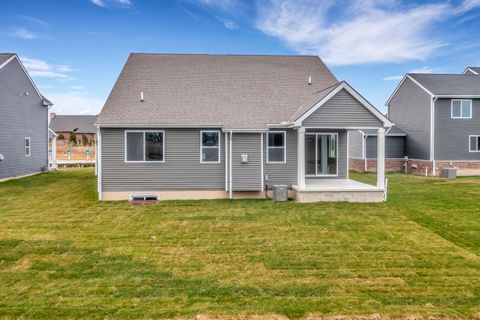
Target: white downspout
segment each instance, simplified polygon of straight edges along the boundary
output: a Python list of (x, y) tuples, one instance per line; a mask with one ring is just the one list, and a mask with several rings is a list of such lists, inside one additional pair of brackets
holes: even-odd
[(225, 134), (224, 138), (225, 144), (225, 181), (225, 191), (228, 191), (228, 170), (228, 134), (226, 131)]
[[(261, 178), (260, 176), (261, 190), (263, 193), (264, 189), (264, 141), (263, 133), (260, 133), (260, 138), (261, 146), (260, 151), (261, 149)], [(285, 143), (286, 145), (286, 142)]]
[(431, 104), (431, 130), (430, 135), (431, 133), (430, 140), (430, 160), (432, 163), (432, 175), (435, 176), (436, 174), (435, 152), (435, 137), (434, 139), (435, 131), (435, 108), (434, 108), (437, 97), (432, 97)]
[(100, 125), (97, 130), (97, 139), (98, 145), (97, 150), (98, 154), (96, 155), (97, 165), (98, 163), (97, 176), (97, 186), (98, 190), (99, 200), (102, 200), (102, 166), (101, 161), (102, 163), (102, 154), (101, 147), (102, 139)]
[(233, 197), (233, 193), (232, 189), (233, 185), (232, 183), (233, 179), (232, 172), (232, 151), (233, 147), (232, 140), (233, 132), (234, 131), (230, 130), (230, 134), (229, 153), (229, 198), (232, 199)]

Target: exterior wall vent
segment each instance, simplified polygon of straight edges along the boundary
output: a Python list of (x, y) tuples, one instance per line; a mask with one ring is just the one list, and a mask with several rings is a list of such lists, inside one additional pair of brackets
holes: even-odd
[(312, 79), (310, 75), (308, 78), (308, 85), (311, 85), (312, 83)]
[(160, 198), (159, 195), (149, 194), (131, 194), (129, 197), (129, 202), (133, 204), (143, 205), (154, 204), (158, 202)]
[(143, 102), (144, 102), (144, 95), (143, 91), (141, 92), (140, 93), (140, 101)]

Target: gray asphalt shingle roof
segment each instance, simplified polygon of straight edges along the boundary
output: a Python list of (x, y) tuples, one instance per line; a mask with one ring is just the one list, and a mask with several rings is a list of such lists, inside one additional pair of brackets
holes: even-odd
[[(97, 124), (128, 125), (214, 125), (223, 126), (228, 129), (265, 129), (267, 124), (277, 124), (291, 119), (295, 114), (299, 116), (329, 92), (328, 88), (334, 86), (338, 81), (317, 56), (275, 56), (253, 55), (213, 55), (203, 54), (193, 55), (171, 54), (131, 54), (128, 59), (97, 120)], [(140, 102), (140, 92), (144, 92), (144, 102)], [(308, 77), (312, 78), (312, 84), (308, 85)]]
[(467, 67), (467, 69), (471, 69), (472, 70), (478, 74), (480, 75), (480, 67)]
[(13, 53), (0, 53), (0, 65), (1, 65), (14, 55)]
[(423, 74), (409, 73), (408, 75), (418, 82), (433, 94), (436, 95), (480, 95), (480, 76), (470, 75), (444, 74)]
[(69, 132), (76, 130), (77, 133), (96, 133), (96, 128), (94, 124), (97, 118), (97, 115), (55, 115), (50, 122), (50, 128), (55, 132)]

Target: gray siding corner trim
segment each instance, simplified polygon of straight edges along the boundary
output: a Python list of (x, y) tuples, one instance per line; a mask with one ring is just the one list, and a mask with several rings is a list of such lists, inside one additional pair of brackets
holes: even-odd
[[(0, 162), (0, 179), (25, 175), (38, 172), (48, 165), (48, 108), (44, 106), (41, 98), (35, 93), (36, 89), (23, 69), (17, 59), (13, 59), (0, 70), (0, 112), (2, 120), (0, 126), (0, 154), (4, 155), (4, 160)], [(25, 156), (25, 138), (29, 136), (31, 143), (31, 156)]]
[(407, 77), (400, 86), (392, 97), (388, 105), (388, 112), (390, 120), (403, 130), (407, 134), (405, 144), (406, 155), (412, 159), (430, 160), (431, 108), (431, 96), (424, 90)]
[(331, 128), (335, 127), (342, 128), (350, 127), (354, 128), (369, 127), (383, 127), (383, 122), (381, 121), (363, 105), (348, 92), (344, 89), (342, 89), (329, 100), (322, 105), (303, 121), (302, 126), (307, 127), (324, 127)]
[(480, 135), (480, 99), (472, 99), (472, 115), (471, 119), (451, 119), (451, 99), (437, 99), (434, 109), (435, 111), (435, 160), (480, 160), (480, 152), (469, 152), (469, 135)]

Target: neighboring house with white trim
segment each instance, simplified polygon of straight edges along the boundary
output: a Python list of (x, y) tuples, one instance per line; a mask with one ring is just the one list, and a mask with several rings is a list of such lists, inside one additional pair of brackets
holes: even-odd
[(406, 74), (386, 103), (389, 119), (406, 133), (405, 151), (408, 158), (408, 171), (428, 175), (440, 175), (443, 168), (452, 167), (458, 167), (458, 175), (480, 175), (480, 76), (475, 75), (479, 68), (469, 67), (461, 75), (455, 74)]
[(356, 130), (375, 130), (378, 135), (378, 159), (384, 164), (385, 131), (393, 124), (347, 83), (337, 80), (318, 56), (217, 55), (153, 54), (131, 54), (128, 59), (97, 120), (97, 168), (99, 200), (112, 200), (144, 198), (177, 199), (262, 197), (275, 185), (288, 185), (291, 196), (300, 201), (383, 201), (385, 189), (385, 166), (379, 165), (376, 186), (349, 180), (348, 132)]
[(49, 163), (48, 148), (49, 142), (48, 113), (52, 103), (41, 94), (17, 55), (13, 53), (0, 53), (0, 175), (0, 180), (33, 174), (48, 169)]

